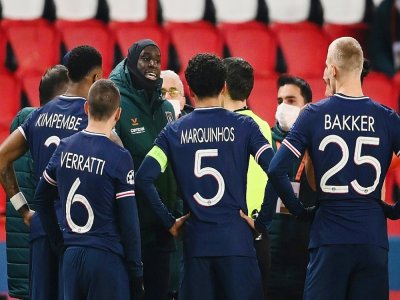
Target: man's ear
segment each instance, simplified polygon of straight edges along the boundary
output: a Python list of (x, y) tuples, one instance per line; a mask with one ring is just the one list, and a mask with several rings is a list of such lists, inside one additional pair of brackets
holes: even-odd
[(120, 107), (118, 107), (117, 112), (115, 116), (115, 122), (117, 122), (120, 118), (122, 110), (122, 108)]
[(334, 76), (335, 78), (337, 74), (337, 70), (335, 66), (334, 65), (330, 65), (333, 78)]
[(89, 113), (89, 108), (88, 101), (85, 101), (84, 106), (84, 110), (87, 116)]

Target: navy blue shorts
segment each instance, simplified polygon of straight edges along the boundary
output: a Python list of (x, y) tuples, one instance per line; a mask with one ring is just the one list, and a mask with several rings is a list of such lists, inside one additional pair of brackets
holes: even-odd
[(54, 253), (46, 236), (43, 236), (30, 241), (30, 263), (29, 267), (30, 273), (30, 300), (52, 300), (57, 299), (59, 280), (58, 282), (59, 263), (58, 256)]
[(310, 250), (310, 261), (308, 266), (304, 294), (304, 300), (315, 300), (319, 299), (330, 300), (343, 300), (347, 299), (356, 300), (385, 300), (389, 298), (388, 275), (388, 253), (386, 249), (377, 246), (367, 245), (329, 245)]
[(179, 299), (186, 300), (205, 300), (217, 300), (221, 299), (221, 295), (231, 300), (259, 300), (263, 299), (263, 295), (260, 271), (256, 258), (235, 256), (228, 256), (224, 257), (206, 257), (188, 258), (184, 260), (184, 268), (182, 284), (179, 294)]
[(64, 300), (94, 299), (99, 300), (105, 299), (125, 300), (130, 298), (128, 274), (122, 258), (118, 255), (111, 252), (93, 248), (85, 247), (68, 247), (63, 256), (63, 268), (62, 272), (64, 291)]

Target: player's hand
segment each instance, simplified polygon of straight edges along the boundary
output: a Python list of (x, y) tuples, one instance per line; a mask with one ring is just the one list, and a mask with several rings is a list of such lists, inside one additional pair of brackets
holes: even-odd
[(32, 217), (35, 212), (35, 211), (30, 209), (24, 212), (22, 218), (23, 216), (23, 221), (29, 228), (31, 223)]
[(144, 296), (143, 277), (139, 276), (141, 277), (135, 277), (131, 280), (130, 289), (131, 296), (131, 300), (141, 300), (145, 297)]
[(257, 231), (255, 227), (254, 221), (253, 218), (250, 217), (241, 210), (240, 211), (240, 215), (247, 223), (251, 228), (252, 230)]
[(172, 227), (169, 230), (170, 234), (175, 237), (178, 237), (181, 231), (182, 227), (187, 219), (189, 218), (190, 214), (190, 213), (187, 214), (177, 219), (176, 220)]

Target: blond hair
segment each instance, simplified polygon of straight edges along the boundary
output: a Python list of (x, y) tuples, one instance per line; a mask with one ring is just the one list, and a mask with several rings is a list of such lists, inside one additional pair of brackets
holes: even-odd
[(334, 65), (339, 69), (346, 72), (361, 72), (363, 67), (363, 61), (364, 61), (362, 48), (357, 40), (351, 37), (342, 37), (333, 41), (330, 45), (328, 49), (328, 60), (327, 62)]

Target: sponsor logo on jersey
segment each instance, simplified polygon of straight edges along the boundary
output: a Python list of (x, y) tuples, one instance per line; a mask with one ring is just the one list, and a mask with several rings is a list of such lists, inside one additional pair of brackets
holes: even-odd
[(170, 123), (174, 121), (174, 117), (172, 113), (168, 111), (165, 112), (165, 113), (168, 123)]
[(127, 183), (133, 185), (134, 183), (134, 171), (132, 170), (130, 171), (129, 171), (126, 177), (127, 181)]
[(131, 128), (130, 132), (132, 133), (130, 134), (140, 134), (145, 132), (145, 128), (143, 126), (141, 127), (137, 127), (139, 126), (139, 122), (138, 118), (134, 117), (132, 118), (131, 119), (131, 123), (134, 128)]

